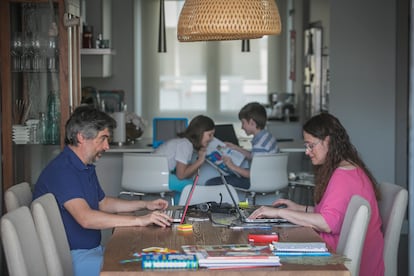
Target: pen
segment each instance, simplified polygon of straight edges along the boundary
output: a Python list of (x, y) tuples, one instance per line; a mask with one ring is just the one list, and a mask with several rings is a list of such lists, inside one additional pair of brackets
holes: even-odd
[(243, 226), (230, 226), (230, 229), (236, 230), (253, 229), (258, 229), (271, 230), (272, 228), (272, 226), (264, 225), (247, 225)]
[(121, 264), (133, 262), (138, 262), (142, 260), (141, 258), (133, 258), (135, 259), (131, 259), (121, 260), (120, 262)]

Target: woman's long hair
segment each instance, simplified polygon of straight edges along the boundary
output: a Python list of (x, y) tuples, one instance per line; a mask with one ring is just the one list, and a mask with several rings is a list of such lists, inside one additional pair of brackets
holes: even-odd
[(319, 203), (325, 191), (329, 181), (334, 171), (339, 165), (341, 161), (345, 160), (356, 166), (361, 168), (368, 176), (373, 186), (374, 191), (378, 200), (380, 199), (380, 194), (377, 188), (377, 183), (374, 177), (360, 157), (355, 147), (350, 141), (350, 139), (345, 129), (336, 117), (328, 113), (321, 113), (313, 117), (306, 122), (303, 127), (303, 131), (321, 140), (323, 140), (329, 136), (329, 146), (325, 162), (323, 164), (314, 166), (315, 174), (315, 184), (314, 199), (316, 203)]
[(189, 125), (184, 132), (178, 134), (179, 137), (184, 137), (190, 140), (193, 145), (193, 148), (198, 151), (201, 147), (201, 142), (204, 132), (207, 131), (214, 130), (215, 126), (214, 121), (210, 118), (206, 116), (202, 115), (198, 115), (192, 119)]

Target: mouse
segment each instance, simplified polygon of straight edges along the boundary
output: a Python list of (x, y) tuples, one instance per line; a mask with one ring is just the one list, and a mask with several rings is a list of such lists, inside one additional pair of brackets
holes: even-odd
[(274, 206), (276, 208), (287, 208), (287, 205), (285, 204), (279, 204)]

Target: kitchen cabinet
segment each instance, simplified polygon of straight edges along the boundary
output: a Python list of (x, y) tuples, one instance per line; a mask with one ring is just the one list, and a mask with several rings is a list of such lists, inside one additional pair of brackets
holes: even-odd
[[(116, 52), (110, 48), (81, 48), (81, 58), (82, 78), (106, 78), (112, 76), (112, 59)], [(112, 21), (111, 10), (112, 4), (112, 0), (89, 0), (84, 3), (86, 9), (85, 22), (90, 26), (92, 26), (94, 31), (93, 36), (95, 40), (91, 45), (96, 46), (95, 42), (98, 34), (102, 34), (103, 39), (110, 41), (108, 47), (111, 47), (112, 27), (111, 28)]]
[(115, 51), (111, 49), (96, 49), (94, 48), (88, 49), (83, 48), (81, 51), (81, 59), (82, 77), (110, 77), (112, 74), (112, 57), (115, 53)]
[[(80, 103), (80, 28), (79, 23), (80, 9), (79, 0), (0, 0), (0, 37), (1, 83), (1, 107), (2, 179), (3, 191), (15, 184), (22, 181), (28, 181), (33, 185), (38, 175), (43, 168), (60, 150), (64, 142), (64, 128), (72, 110)], [(34, 127), (29, 131), (25, 130), (17, 132), (18, 125), (24, 126), (30, 122), (36, 125), (40, 113), (48, 115), (53, 119), (48, 120), (46, 127), (47, 131), (54, 129), (56, 134), (50, 134), (55, 140), (40, 141), (38, 134), (39, 129)], [(31, 134), (27, 140), (27, 131)]]

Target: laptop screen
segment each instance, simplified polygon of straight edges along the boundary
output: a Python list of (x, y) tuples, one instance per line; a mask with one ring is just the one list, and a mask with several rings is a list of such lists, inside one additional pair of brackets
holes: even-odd
[(186, 202), (183, 213), (181, 219), (180, 224), (182, 224), (184, 222), (186, 214), (187, 214), (188, 208), (190, 204), (192, 197), (193, 194), (196, 186), (197, 186), (198, 178), (199, 178), (199, 174), (197, 173), (195, 177), (190, 191), (186, 200)]
[(161, 117), (157, 117), (153, 119), (153, 139), (152, 143), (154, 148), (156, 148), (164, 142), (177, 137), (177, 133), (183, 132), (187, 128), (188, 120), (187, 118), (179, 118)]
[(215, 137), (224, 142), (230, 142), (236, 145), (239, 145), (239, 142), (235, 132), (234, 128), (232, 124), (218, 124), (216, 125), (215, 126)]

